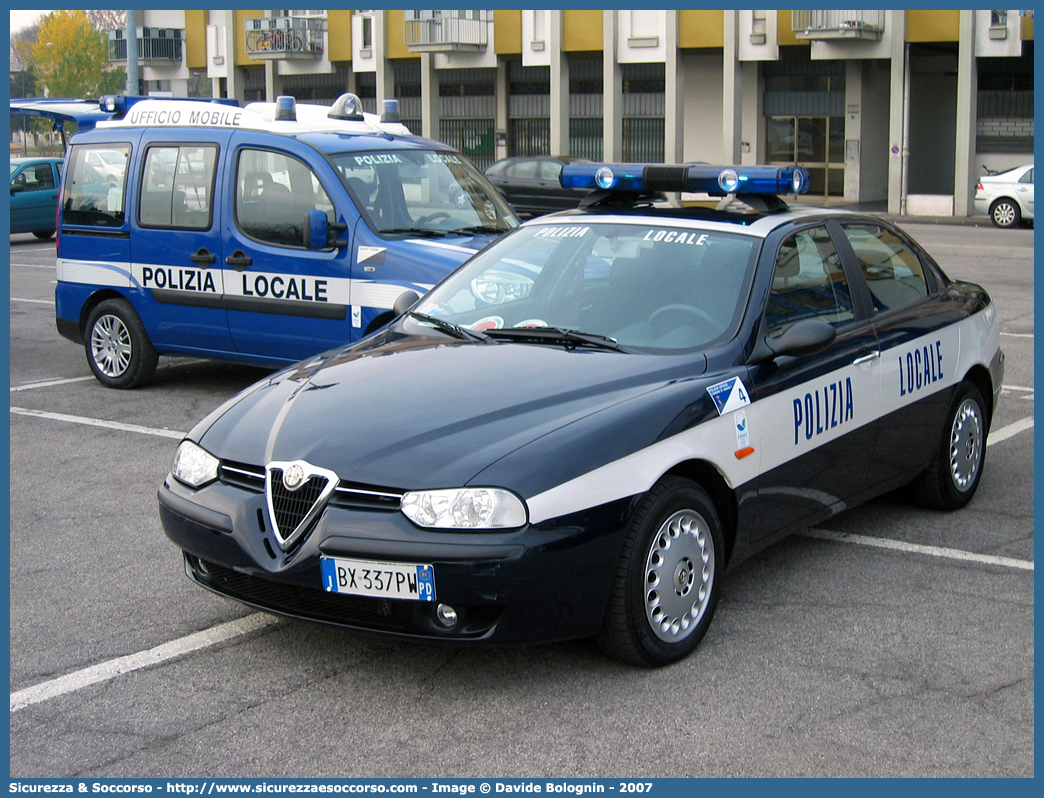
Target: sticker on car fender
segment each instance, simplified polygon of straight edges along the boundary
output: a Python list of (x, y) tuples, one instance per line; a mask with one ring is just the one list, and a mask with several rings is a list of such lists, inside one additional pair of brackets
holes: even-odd
[(422, 601), (435, 601), (434, 568), (428, 564), (388, 563), (321, 556), (320, 561), (323, 586), (325, 591), (350, 595)]
[(720, 416), (751, 404), (748, 393), (739, 377), (734, 377), (722, 382), (708, 387), (707, 391), (713, 400)]

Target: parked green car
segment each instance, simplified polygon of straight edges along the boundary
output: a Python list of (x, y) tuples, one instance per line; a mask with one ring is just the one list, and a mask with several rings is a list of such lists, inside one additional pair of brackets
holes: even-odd
[(47, 239), (54, 235), (56, 227), (57, 205), (63, 159), (42, 157), (10, 157), (10, 233), (31, 233), (41, 239)]

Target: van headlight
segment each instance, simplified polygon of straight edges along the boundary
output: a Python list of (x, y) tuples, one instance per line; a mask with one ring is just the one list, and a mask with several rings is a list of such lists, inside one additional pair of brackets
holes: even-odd
[(414, 523), (422, 527), (445, 529), (504, 529), (524, 526), (527, 519), (526, 507), (520, 498), (508, 491), (496, 488), (464, 488), (411, 492), (404, 494), (401, 501), (401, 512)]
[(534, 285), (534, 280), (528, 276), (517, 274), (502, 270), (493, 269), (486, 272), (472, 280), (471, 287), (474, 296), (481, 301), (490, 305), (496, 305), (528, 298)]
[(193, 442), (186, 440), (180, 444), (175, 454), (171, 469), (173, 476), (182, 482), (194, 488), (199, 488), (217, 479), (218, 475), (219, 460)]

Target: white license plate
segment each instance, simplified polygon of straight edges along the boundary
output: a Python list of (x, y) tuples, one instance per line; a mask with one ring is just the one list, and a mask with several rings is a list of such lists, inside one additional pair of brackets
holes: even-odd
[(326, 591), (353, 595), (423, 601), (435, 601), (434, 571), (432, 565), (425, 565), (379, 562), (327, 557), (320, 557), (323, 586)]

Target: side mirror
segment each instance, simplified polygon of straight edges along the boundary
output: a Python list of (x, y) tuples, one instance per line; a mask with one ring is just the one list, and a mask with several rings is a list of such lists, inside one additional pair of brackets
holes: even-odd
[(765, 346), (770, 350), (773, 357), (777, 357), (786, 355), (799, 357), (813, 354), (822, 350), (834, 342), (836, 335), (836, 330), (830, 323), (817, 319), (805, 319), (794, 324), (781, 335), (764, 339)]
[(398, 296), (393, 305), (392, 312), (397, 317), (404, 314), (415, 306), (420, 299), (420, 295), (415, 291), (411, 290), (407, 290)]
[(319, 210), (312, 210), (307, 212), (303, 229), (303, 242), (306, 249), (324, 249), (327, 245), (329, 227), (326, 213)]
[(12, 183), (10, 187), (10, 192), (12, 195), (14, 194), (23, 192), (25, 190), (25, 186), (21, 184), (17, 183)]
[(343, 223), (329, 223), (325, 212), (318, 210), (311, 210), (306, 213), (303, 228), (303, 242), (306, 249), (313, 250), (320, 250), (330, 247), (341, 248), (346, 247), (348, 243), (346, 239), (336, 237), (336, 233), (346, 231), (347, 225)]

